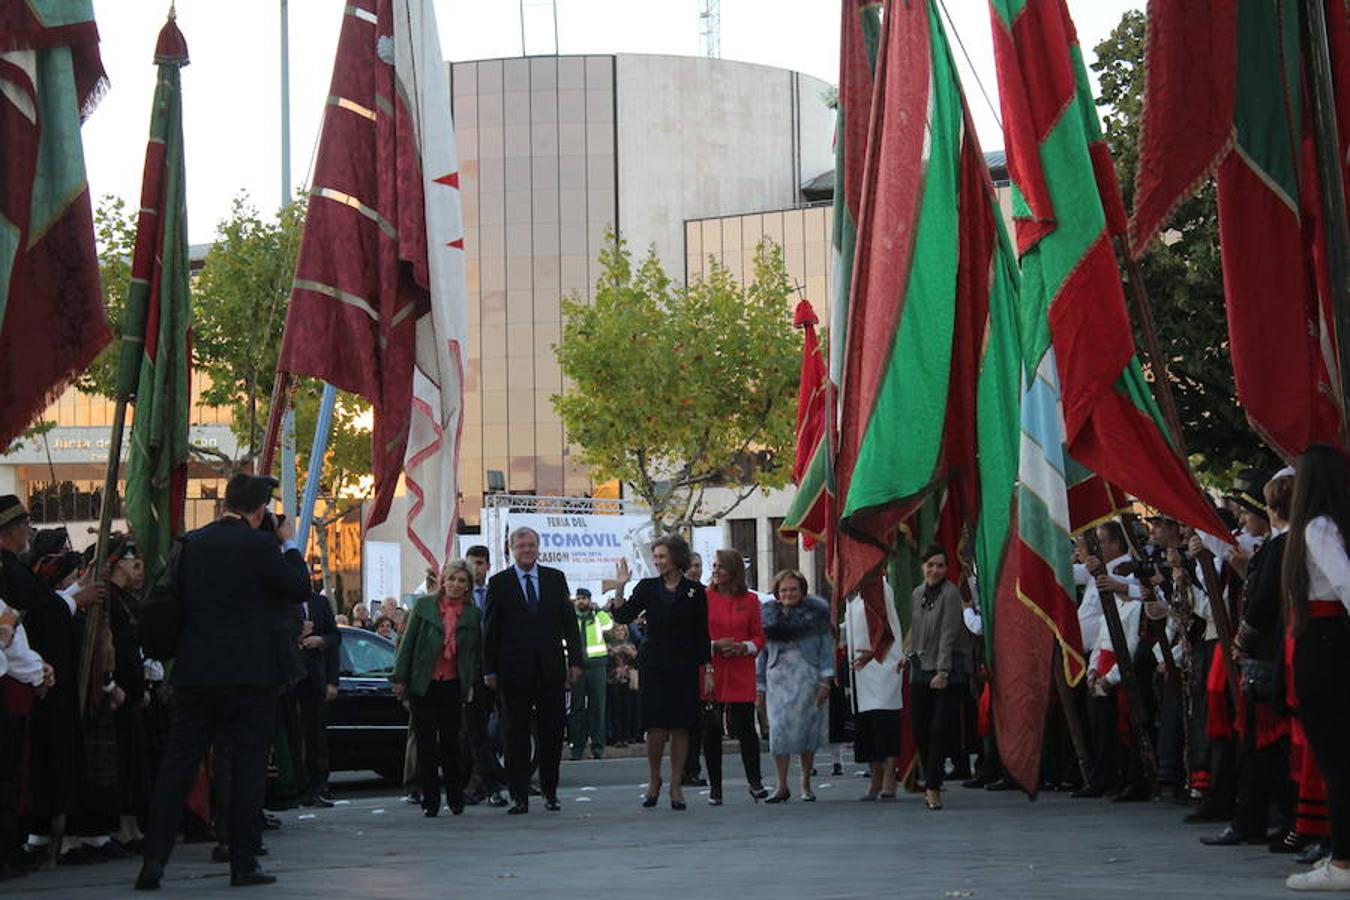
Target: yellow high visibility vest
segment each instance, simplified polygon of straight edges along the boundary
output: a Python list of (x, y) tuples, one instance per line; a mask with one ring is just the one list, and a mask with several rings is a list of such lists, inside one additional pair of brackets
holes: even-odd
[(602, 610), (596, 610), (593, 619), (589, 622), (583, 622), (583, 636), (586, 646), (586, 654), (589, 659), (601, 658), (607, 656), (607, 646), (603, 633), (612, 629), (614, 623), (610, 614)]

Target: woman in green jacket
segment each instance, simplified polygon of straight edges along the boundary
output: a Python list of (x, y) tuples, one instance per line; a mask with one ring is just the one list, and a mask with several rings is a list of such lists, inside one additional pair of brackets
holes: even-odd
[(474, 691), (481, 680), (482, 640), (481, 614), (472, 601), (472, 576), (465, 560), (449, 561), (442, 573), (438, 592), (417, 598), (398, 649), (392, 680), (399, 699), (409, 699), (417, 747), (423, 808), (426, 817), (434, 817), (439, 813), (442, 785), (452, 814), (462, 814), (464, 774), (459, 759), (461, 708), (472, 700)]

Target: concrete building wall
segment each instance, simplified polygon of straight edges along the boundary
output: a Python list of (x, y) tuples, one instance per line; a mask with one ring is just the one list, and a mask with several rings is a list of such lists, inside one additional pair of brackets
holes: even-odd
[(684, 226), (685, 220), (797, 205), (804, 167), (817, 167), (830, 148), (834, 114), (820, 98), (828, 87), (818, 79), (767, 66), (691, 57), (621, 55), (616, 58), (619, 218), (623, 235), (640, 254), (653, 244), (668, 273), (677, 276), (684, 268)]

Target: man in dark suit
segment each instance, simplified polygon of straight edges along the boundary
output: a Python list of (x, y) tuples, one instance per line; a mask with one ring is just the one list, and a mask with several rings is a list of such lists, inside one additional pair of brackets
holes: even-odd
[(585, 654), (566, 579), (562, 571), (537, 565), (540, 536), (530, 528), (517, 528), (508, 538), (514, 565), (490, 579), (487, 592), (484, 645), (485, 684), (499, 695), (506, 722), (506, 772), (513, 802), (508, 814), (527, 814), (532, 716), (537, 730), (539, 778), (546, 809), (558, 811), (557, 790), (562, 749), (565, 687), (582, 676)]
[(292, 538), (292, 523), (283, 522), (271, 533), (258, 529), (271, 515), (268, 509), (275, 480), (240, 473), (227, 484), (223, 518), (184, 536), (176, 595), (180, 609), (180, 639), (171, 681), (174, 691), (169, 739), (153, 793), (142, 867), (135, 887), (140, 890), (157, 889), (175, 840), (187, 796), (204, 753), (214, 735), (224, 732), (234, 751), (229, 833), (231, 885), (265, 884), (276, 880), (259, 869), (256, 857), (265, 780), (268, 743), (273, 732), (278, 694), (294, 662), (275, 638), (292, 605), (302, 604), (311, 598), (307, 568)]
[(302, 804), (308, 806), (332, 807), (333, 801), (326, 795), (329, 770), (328, 746), (326, 739), (326, 705), (337, 697), (339, 678), (339, 650), (341, 638), (331, 606), (327, 598), (317, 591), (302, 607), (303, 622), (299, 643), (304, 666), (304, 676), (295, 689), (300, 715), (300, 725), (303, 737), (305, 771), (309, 782), (303, 786)]

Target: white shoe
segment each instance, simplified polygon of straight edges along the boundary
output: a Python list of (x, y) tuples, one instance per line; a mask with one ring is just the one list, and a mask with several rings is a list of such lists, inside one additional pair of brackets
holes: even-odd
[(1289, 876), (1286, 881), (1286, 887), (1291, 890), (1298, 891), (1350, 892), (1350, 870), (1332, 865), (1329, 857), (1320, 862), (1310, 871)]

